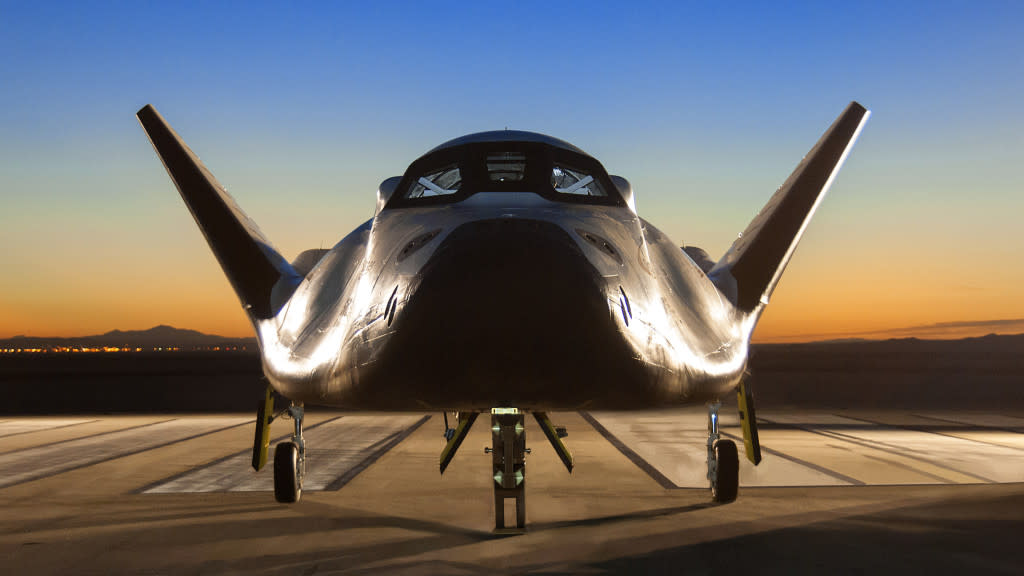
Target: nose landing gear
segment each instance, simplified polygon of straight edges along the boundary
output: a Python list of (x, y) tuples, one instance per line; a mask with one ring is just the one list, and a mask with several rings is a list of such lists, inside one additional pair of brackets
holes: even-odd
[[(525, 414), (514, 408), (495, 408), (491, 410), (492, 448), (484, 451), (492, 453), (495, 506), (495, 533), (518, 533), (525, 530), (526, 509), (525, 504), (525, 455), (531, 451), (525, 447)], [(506, 528), (504, 516), (504, 502), (508, 497), (516, 500), (516, 528)]]
[[(518, 534), (524, 532), (526, 512), (525, 501), (525, 456), (531, 452), (526, 446), (525, 435), (525, 412), (513, 407), (498, 407), (491, 410), (492, 447), (484, 447), (484, 452), (492, 455), (492, 473), (495, 504), (495, 534)], [(474, 412), (458, 412), (457, 417), (458, 425), (454, 428), (449, 427), (446, 413), (444, 438), (448, 441), (440, 457), (440, 472), (443, 474), (468, 433), (478, 414)], [(572, 472), (574, 465), (573, 455), (562, 441), (568, 434), (564, 427), (555, 426), (546, 412), (533, 412), (535, 419), (568, 471)], [(505, 527), (505, 499), (516, 499), (516, 523), (514, 527)]]

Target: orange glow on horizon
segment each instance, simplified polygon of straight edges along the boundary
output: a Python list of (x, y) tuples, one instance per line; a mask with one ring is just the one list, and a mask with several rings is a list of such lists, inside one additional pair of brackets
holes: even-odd
[[(996, 333), (1024, 333), (1024, 322), (1014, 323), (1005, 320), (1024, 317), (1024, 309), (1014, 309), (999, 301), (958, 301), (957, 297), (924, 294), (912, 287), (902, 292), (892, 291), (882, 294), (864, 287), (834, 285), (820, 278), (811, 284), (784, 278), (754, 333), (753, 342), (792, 342), (850, 338), (880, 339), (902, 337), (937, 338), (960, 338)], [(41, 299), (14, 309), (0, 304), (0, 339), (21, 335), (35, 337), (76, 337), (102, 334), (114, 330), (144, 330), (162, 324), (230, 338), (246, 338), (255, 336), (252, 327), (234, 295), (221, 279), (215, 279), (220, 285), (207, 290), (170, 293), (158, 289), (152, 301), (161, 303), (157, 307), (148, 300), (123, 301), (105, 297), (105, 305), (86, 308), (84, 312), (69, 306), (55, 306)]]
[[(854, 205), (857, 195), (837, 190), (811, 224), (754, 333), (754, 342), (902, 336), (956, 337), (1024, 331), (1000, 324), (931, 328), (932, 324), (991, 321), (1024, 318), (1024, 267), (1008, 264), (1019, 261), (1016, 244), (1003, 238), (1014, 230), (1009, 210), (986, 215), (987, 228), (966, 240), (930, 235), (927, 226), (910, 220), (865, 236), (862, 224), (879, 218), (864, 212), (869, 208)], [(54, 239), (75, 249), (16, 261), (7, 266), (20, 272), (0, 279), (0, 336), (71, 337), (102, 334), (112, 330), (144, 330), (161, 324), (226, 337), (254, 337), (253, 328), (200, 233), (161, 180), (161, 190), (152, 193), (173, 216), (165, 219), (148, 216), (153, 225), (128, 238), (124, 252), (113, 255), (83, 248), (70, 237)], [(288, 241), (277, 246), (288, 257), (315, 243), (266, 214), (257, 215), (268, 235)], [(720, 244), (705, 244), (712, 256), (725, 252), (728, 236), (720, 231), (743, 227), (740, 221), (688, 232), (684, 221), (664, 231), (677, 241), (689, 235), (717, 235)], [(346, 221), (323, 225), (324, 229), (351, 230), (365, 214), (355, 210)], [(658, 219), (672, 224), (672, 213), (658, 213)], [(111, 238), (126, 234), (124, 230), (109, 228)]]

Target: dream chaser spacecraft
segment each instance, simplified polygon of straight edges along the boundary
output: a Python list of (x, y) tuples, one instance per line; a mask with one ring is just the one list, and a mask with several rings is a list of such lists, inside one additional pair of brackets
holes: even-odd
[[(300, 498), (305, 465), (302, 426), (303, 403), (369, 410), (444, 411), (446, 444), (440, 457), (442, 474), (480, 412), (491, 414), (497, 523), (501, 528), (504, 497), (517, 499), (517, 526), (524, 523), (525, 450), (524, 415), (530, 411), (570, 472), (573, 459), (547, 414), (548, 410), (635, 409), (676, 404), (709, 403), (708, 476), (715, 501), (732, 501), (737, 493), (738, 461), (736, 443), (718, 436), (718, 400), (737, 391), (748, 458), (760, 461), (751, 391), (743, 379), (751, 334), (804, 230), (868, 118), (870, 112), (854, 101), (846, 108), (720, 260), (713, 262), (701, 248), (678, 246), (636, 212), (635, 193), (626, 179), (608, 174), (602, 164), (572, 144), (543, 134), (507, 130), (472, 134), (446, 142), (414, 161), (402, 176), (385, 179), (378, 189), (375, 214), (329, 250), (306, 250), (290, 264), (271, 244), (157, 111), (148, 104), (136, 114), (254, 325), (268, 386), (258, 414), (253, 463), (258, 470), (266, 462), (270, 421), (283, 415), (294, 419), (293, 439), (276, 445), (274, 463), (276, 499), (292, 503)], [(274, 392), (287, 401), (287, 407), (274, 413)]]

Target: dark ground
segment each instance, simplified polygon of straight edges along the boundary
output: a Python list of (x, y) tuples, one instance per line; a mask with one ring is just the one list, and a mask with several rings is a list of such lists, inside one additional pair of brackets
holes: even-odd
[(907, 339), (880, 341), (756, 345), (748, 367), (760, 405), (775, 407), (826, 408), (839, 409), (848, 408), (981, 410), (999, 408), (1015, 409), (1024, 407), (1024, 335), (992, 336), (944, 341)]
[(67, 353), (0, 355), (0, 390), (4, 391), (5, 402), (0, 403), (0, 414), (43, 414), (145, 412), (249, 412), (254, 410), (263, 391), (262, 374), (259, 357), (255, 352), (222, 352)]
[[(760, 407), (867, 408), (917, 409), (930, 408), (955, 409), (1024, 408), (1024, 335), (996, 336), (950, 341), (896, 340), (883, 341), (756, 345), (748, 367)], [(155, 352), (151, 353), (33, 354), (0, 356), (0, 390), (5, 391), (0, 414), (155, 412), (251, 412), (262, 393), (260, 358), (253, 352)]]
[(933, 502), (821, 521), (663, 549), (646, 554), (627, 556), (593, 564), (593, 568), (608, 573), (663, 574), (682, 573), (705, 574), (715, 573), (730, 574), (783, 573), (790, 574), (969, 574), (980, 570), (995, 574), (1019, 574), (1024, 565), (1024, 550), (1012, 543), (1022, 526), (1020, 510), (1024, 510), (1024, 495), (1010, 490), (979, 490), (963, 492), (937, 505)]

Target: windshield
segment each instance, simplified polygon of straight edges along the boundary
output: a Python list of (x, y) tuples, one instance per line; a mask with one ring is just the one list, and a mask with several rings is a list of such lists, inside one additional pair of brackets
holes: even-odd
[(489, 178), (491, 182), (518, 182), (524, 180), (526, 169), (526, 154), (519, 152), (501, 152), (488, 155), (486, 161)]
[(419, 159), (410, 166), (398, 187), (398, 192), (388, 201), (388, 207), (425, 206), (459, 202), (479, 192), (533, 192), (551, 201), (573, 203), (618, 206), (625, 204), (601, 165), (593, 158), (571, 151), (530, 142), (495, 142), (460, 146), (431, 153)]
[(557, 193), (605, 197), (606, 193), (598, 181), (591, 175), (582, 171), (561, 166), (556, 164), (552, 167), (551, 184)]
[(452, 195), (458, 192), (462, 183), (461, 171), (458, 166), (454, 164), (420, 177), (413, 183), (405, 197), (410, 198), (420, 198), (436, 196)]

